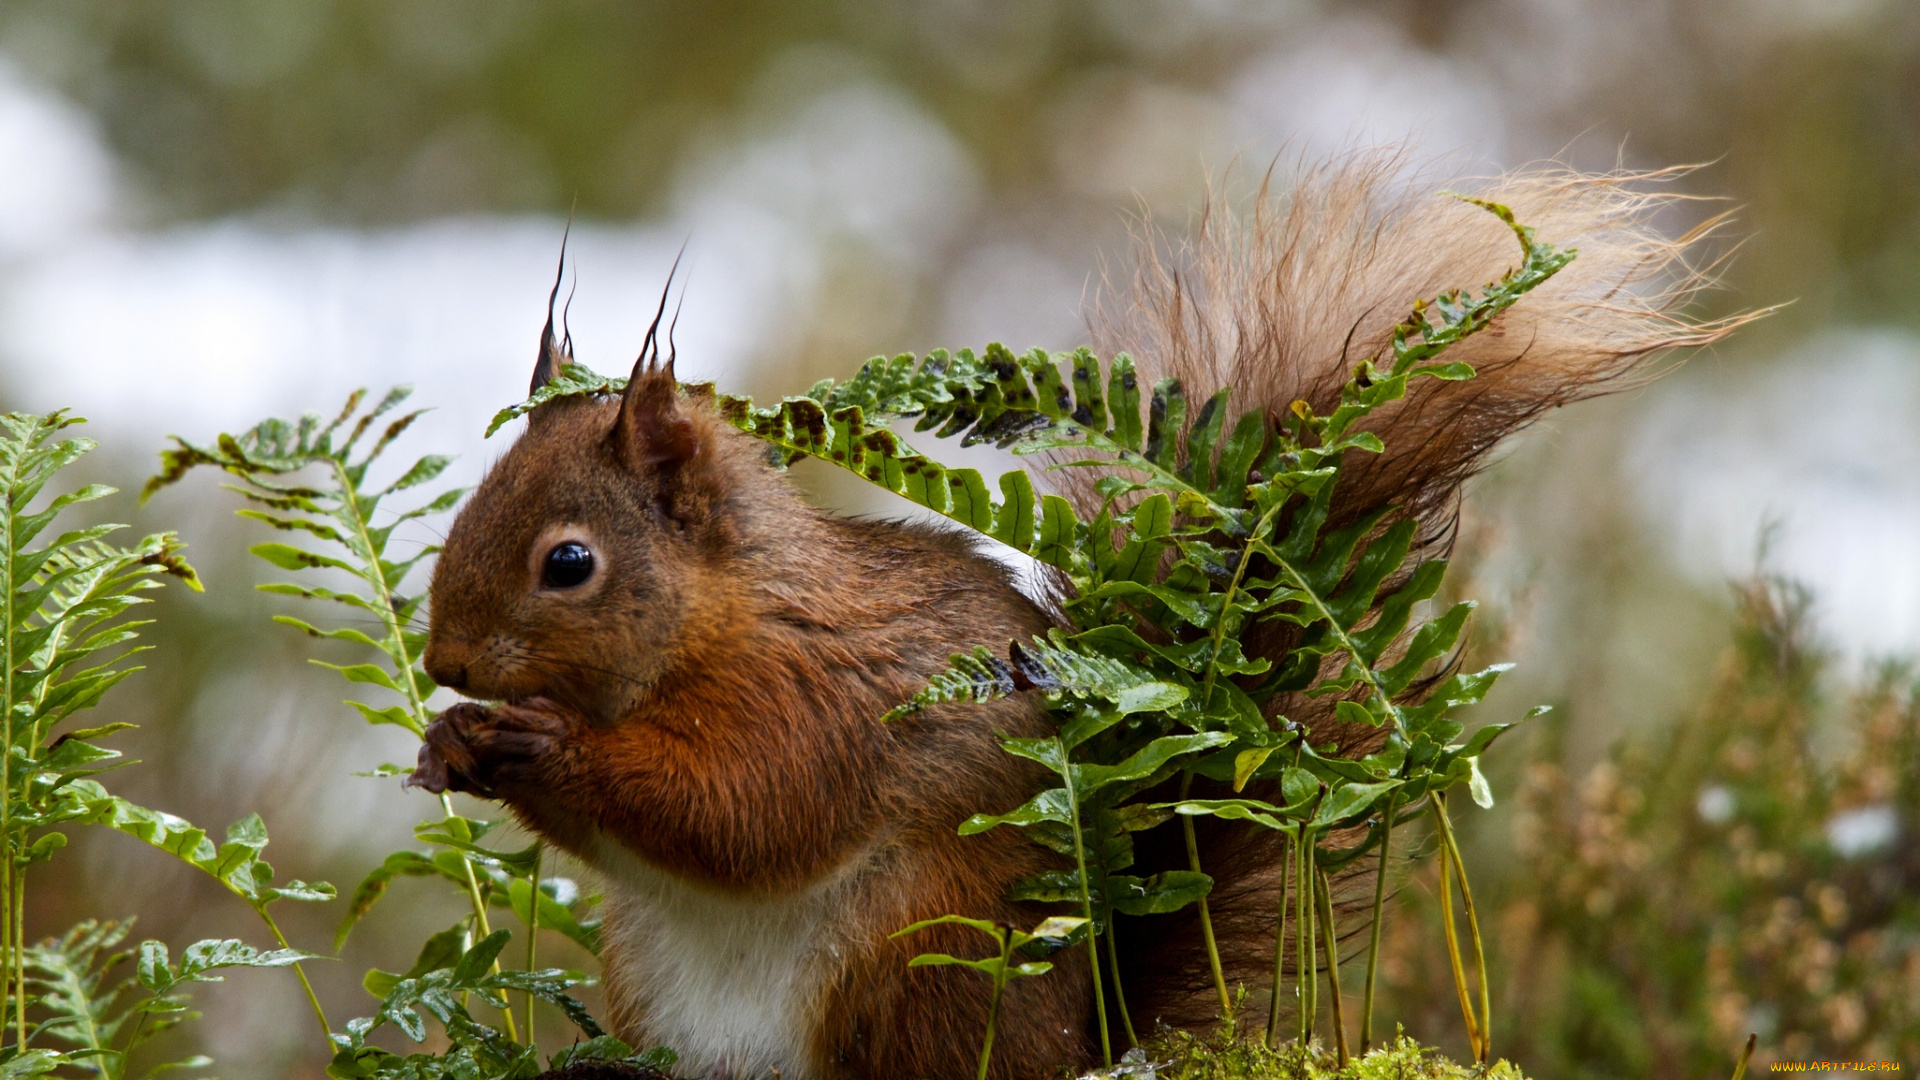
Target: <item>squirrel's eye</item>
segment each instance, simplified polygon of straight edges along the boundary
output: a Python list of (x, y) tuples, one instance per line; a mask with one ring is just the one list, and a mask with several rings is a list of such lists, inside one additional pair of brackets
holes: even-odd
[(594, 566), (594, 555), (588, 547), (578, 542), (569, 541), (560, 544), (551, 549), (545, 558), (543, 572), (543, 584), (550, 588), (567, 588), (579, 585), (591, 576)]

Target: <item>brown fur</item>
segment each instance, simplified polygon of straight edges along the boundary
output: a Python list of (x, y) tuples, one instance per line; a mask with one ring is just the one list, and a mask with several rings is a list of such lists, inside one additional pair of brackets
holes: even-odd
[[(422, 762), (428, 784), (500, 797), (535, 831), (591, 862), (596, 834), (607, 834), (656, 867), (730, 892), (778, 896), (850, 867), (860, 880), (845, 913), (847, 943), (816, 1012), (815, 1076), (970, 1076), (987, 981), (965, 969), (906, 969), (918, 951), (980, 952), (981, 943), (949, 930), (894, 943), (886, 935), (910, 922), (952, 912), (1023, 922), (1034, 917), (1004, 899), (1011, 882), (1053, 865), (1048, 854), (1012, 834), (964, 840), (954, 830), (966, 816), (1038, 784), (1032, 767), (998, 751), (993, 730), (1041, 734), (1044, 715), (1026, 700), (980, 709), (937, 709), (889, 726), (877, 718), (973, 643), (1042, 631), (1048, 619), (1013, 587), (1005, 570), (952, 533), (890, 523), (843, 520), (808, 508), (766, 463), (761, 448), (677, 393), (666, 371), (645, 374), (624, 405), (577, 401), (549, 405), (490, 474), (454, 526), (433, 580), (434, 616), (426, 666), (438, 681), (502, 705), (457, 705), (434, 724)], [(1090, 1005), (1073, 957), (1061, 957), (1069, 973), (1045, 991), (1021, 985), (1007, 999), (999, 1077), (1028, 1076), (1022, 1063), (1084, 1061)], [(561, 534), (588, 538), (601, 563), (596, 579), (574, 591), (539, 590), (539, 559)], [(639, 1044), (650, 1040), (645, 1004), (631, 993), (617, 952), (606, 959), (614, 1031)]]
[[(819, 995), (808, 1011), (809, 1075), (869, 1080), (971, 1076), (986, 1003), (986, 980), (964, 969), (906, 969), (916, 951), (984, 952), (961, 932), (890, 942), (889, 931), (949, 911), (1028, 924), (1039, 915), (1004, 899), (1010, 883), (1054, 862), (1008, 829), (962, 839), (953, 830), (971, 812), (1014, 807), (1045, 779), (995, 747), (992, 732), (1043, 733), (1046, 715), (1029, 699), (933, 710), (888, 726), (876, 718), (942, 668), (951, 653), (1044, 630), (1049, 617), (963, 539), (929, 527), (840, 519), (805, 506), (754, 443), (675, 390), (670, 367), (640, 366), (622, 402), (570, 400), (545, 405), (457, 519), (435, 573), (428, 670), (438, 681), (498, 706), (457, 705), (431, 727), (418, 781), (500, 798), (541, 835), (591, 861), (607, 837), (658, 870), (728, 895), (782, 897), (843, 874), (851, 891), (832, 928)], [(1416, 298), (1494, 278), (1517, 258), (1512, 236), (1483, 212), (1437, 196), (1400, 194), (1390, 158), (1359, 157), (1304, 175), (1285, 201), (1264, 201), (1245, 219), (1215, 209), (1190, 245), (1163, 259), (1148, 251), (1126, 300), (1095, 327), (1101, 351), (1130, 350), (1149, 376), (1178, 374), (1197, 397), (1231, 383), (1239, 403), (1281, 410), (1300, 397), (1325, 410), (1358, 357), (1375, 355)], [(1345, 519), (1388, 505), (1418, 518), (1436, 543), (1459, 486), (1499, 440), (1553, 406), (1628, 384), (1658, 350), (1710, 343), (1732, 324), (1690, 324), (1671, 313), (1699, 285), (1683, 255), (1703, 231), (1667, 242), (1646, 221), (1660, 203), (1621, 178), (1536, 172), (1485, 186), (1551, 243), (1583, 248), (1572, 267), (1447, 358), (1473, 361), (1482, 376), (1465, 384), (1428, 383), (1374, 421), (1389, 452), (1354, 464), (1338, 504)], [(1089, 1062), (1092, 1007), (1082, 950), (1069, 952), (1059, 973), (1014, 985), (1003, 1008), (993, 1075), (1028, 1080)], [(1219, 884), (1213, 903), (1234, 979), (1258, 987), (1270, 949), (1273, 851), (1265, 838), (1206, 829), (1202, 846)], [(1137, 1024), (1210, 1020), (1213, 999), (1186, 915), (1121, 928), (1134, 959), (1126, 981)], [(614, 949), (605, 962), (615, 1032), (644, 1044), (655, 1030), (635, 960)], [(541, 558), (569, 537), (594, 549), (596, 576), (573, 590), (542, 588)], [(1148, 847), (1142, 862), (1179, 865), (1176, 852)]]

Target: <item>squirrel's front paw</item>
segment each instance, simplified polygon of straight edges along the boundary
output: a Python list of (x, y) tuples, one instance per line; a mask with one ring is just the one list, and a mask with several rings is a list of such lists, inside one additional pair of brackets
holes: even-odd
[(487, 798), (499, 798), (502, 790), (541, 780), (541, 771), (562, 755), (569, 734), (582, 725), (539, 698), (522, 704), (488, 707), (466, 702), (447, 709), (427, 727), (415, 770), (405, 783), (435, 792), (467, 792)]

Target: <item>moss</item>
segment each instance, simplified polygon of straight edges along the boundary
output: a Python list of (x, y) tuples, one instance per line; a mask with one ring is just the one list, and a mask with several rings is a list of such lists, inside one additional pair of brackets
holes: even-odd
[(1316, 1043), (1307, 1049), (1291, 1041), (1271, 1050), (1256, 1039), (1240, 1038), (1230, 1020), (1209, 1034), (1164, 1030), (1112, 1071), (1093, 1075), (1086, 1080), (1104, 1077), (1113, 1080), (1457, 1080), (1526, 1080), (1523, 1072), (1504, 1060), (1485, 1067), (1456, 1064), (1439, 1051), (1400, 1034), (1391, 1044), (1339, 1065), (1335, 1054)]

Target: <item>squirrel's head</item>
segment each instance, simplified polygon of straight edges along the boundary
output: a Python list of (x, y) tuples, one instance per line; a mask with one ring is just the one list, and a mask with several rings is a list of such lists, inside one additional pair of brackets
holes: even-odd
[[(488, 474), (455, 520), (434, 571), (426, 669), (435, 681), (474, 698), (513, 701), (540, 695), (567, 704), (595, 722), (610, 723), (681, 664), (696, 662), (701, 646), (737, 619), (738, 567), (785, 491), (757, 444), (728, 427), (706, 402), (684, 393), (655, 348), (652, 361), (642, 357), (621, 399), (559, 398), (531, 412), (526, 431)], [(549, 328), (535, 379), (536, 388), (567, 358), (553, 346)]]

